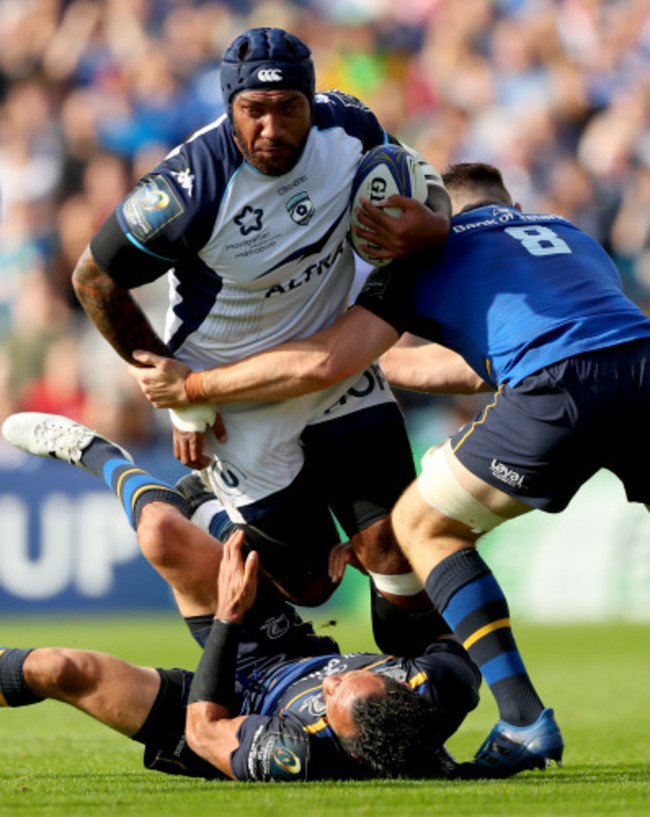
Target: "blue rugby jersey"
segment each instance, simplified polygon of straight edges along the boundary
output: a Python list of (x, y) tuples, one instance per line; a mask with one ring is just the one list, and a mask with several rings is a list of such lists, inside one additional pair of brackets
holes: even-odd
[(450, 237), (443, 249), (421, 262), (401, 260), (372, 274), (356, 302), (381, 317), (401, 332), (408, 331), (456, 350), (491, 385), (509, 384), (513, 386), (539, 369), (574, 355), (650, 336), (650, 320), (622, 291), (620, 277), (613, 262), (598, 243), (560, 216), (549, 214), (522, 214), (514, 207), (489, 205), (453, 217)]
[(435, 704), (442, 711), (441, 730), (443, 741), (456, 730), (467, 714), (477, 706), (480, 675), (462, 648), (453, 641), (445, 640), (433, 643), (425, 655), (415, 658), (402, 658), (368, 653), (334, 654), (302, 659), (281, 660), (258, 675), (245, 697), (241, 712), (248, 715), (238, 733), (240, 744), (231, 757), (233, 773), (239, 780), (347, 779), (361, 776), (362, 769), (344, 750), (327, 722), (323, 692), (323, 681), (326, 676), (345, 671), (362, 669), (382, 674), (406, 683), (418, 694)]

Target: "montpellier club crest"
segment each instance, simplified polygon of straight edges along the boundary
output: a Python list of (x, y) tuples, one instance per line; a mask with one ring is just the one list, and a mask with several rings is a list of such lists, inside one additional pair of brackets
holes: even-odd
[(290, 216), (294, 222), (301, 226), (305, 226), (308, 224), (315, 212), (315, 208), (307, 192), (299, 192), (286, 201), (286, 208)]

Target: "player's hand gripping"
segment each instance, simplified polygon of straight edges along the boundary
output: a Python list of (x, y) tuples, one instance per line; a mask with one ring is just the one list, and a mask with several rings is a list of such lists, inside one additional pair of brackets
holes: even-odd
[(337, 585), (343, 578), (348, 564), (363, 573), (367, 572), (364, 568), (354, 552), (350, 542), (347, 542), (334, 545), (330, 551), (328, 563), (328, 572), (330, 580)]
[[(392, 195), (376, 206), (367, 199), (361, 198), (362, 205), (356, 212), (360, 225), (351, 227), (358, 236), (378, 246), (378, 250), (372, 249), (372, 255), (378, 259), (395, 259), (416, 253), (440, 243), (446, 238), (448, 228), (443, 217), (415, 199), (398, 195)], [(390, 215), (384, 208), (399, 207), (403, 212), (397, 217)]]
[(218, 580), (218, 603), (215, 618), (236, 623), (241, 623), (245, 612), (252, 607), (256, 596), (259, 559), (257, 552), (251, 551), (244, 562), (242, 551), (244, 536), (243, 531), (236, 531), (227, 541), (224, 545)]
[[(129, 366), (129, 372), (135, 378), (144, 394), (154, 407), (185, 411), (189, 410), (190, 402), (185, 391), (185, 377), (192, 370), (183, 363), (173, 358), (160, 356), (144, 350), (135, 350), (133, 356), (140, 366)], [(173, 446), (174, 456), (185, 466), (196, 469), (202, 469), (210, 464), (212, 458), (204, 453), (205, 431), (192, 431), (182, 430), (173, 425)], [(219, 442), (225, 443), (227, 439), (222, 419), (215, 406), (216, 416), (211, 428)]]
[(190, 402), (185, 391), (185, 378), (191, 370), (187, 365), (171, 357), (163, 357), (147, 351), (137, 350), (133, 352), (133, 358), (141, 365), (128, 367), (130, 374), (135, 378), (144, 394), (155, 408), (181, 408), (189, 406)]

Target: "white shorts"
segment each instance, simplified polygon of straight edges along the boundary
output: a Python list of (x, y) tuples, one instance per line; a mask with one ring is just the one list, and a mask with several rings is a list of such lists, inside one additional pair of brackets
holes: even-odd
[(205, 472), (213, 490), (234, 522), (245, 522), (237, 509), (258, 501), (290, 485), (302, 469), (305, 458), (299, 437), (307, 426), (327, 422), (395, 399), (378, 366), (373, 364), (360, 375), (355, 375), (331, 388), (298, 398), (270, 403), (248, 403), (226, 404), (220, 408), (228, 438), (226, 444), (221, 444), (210, 434), (207, 449), (215, 460)]

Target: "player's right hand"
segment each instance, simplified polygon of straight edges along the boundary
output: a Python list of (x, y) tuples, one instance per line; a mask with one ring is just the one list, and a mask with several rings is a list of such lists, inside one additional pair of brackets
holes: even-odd
[(343, 579), (347, 566), (350, 565), (361, 572), (366, 573), (355, 553), (350, 542), (346, 542), (335, 545), (330, 551), (328, 563), (328, 571), (329, 577), (333, 584), (337, 584)]
[(223, 554), (219, 570), (218, 587), (218, 602), (215, 618), (240, 623), (245, 612), (252, 607), (256, 596), (259, 559), (256, 551), (251, 551), (244, 562), (242, 551), (244, 536), (244, 531), (236, 531), (226, 542), (223, 546)]
[[(179, 460), (183, 465), (193, 469), (200, 470), (209, 466), (212, 462), (212, 458), (204, 453), (205, 435), (203, 432), (186, 432), (173, 427), (173, 450), (175, 458)], [(220, 422), (220, 415), (217, 416)]]

